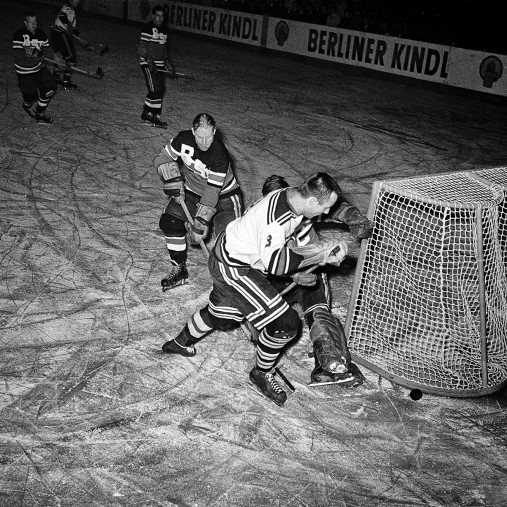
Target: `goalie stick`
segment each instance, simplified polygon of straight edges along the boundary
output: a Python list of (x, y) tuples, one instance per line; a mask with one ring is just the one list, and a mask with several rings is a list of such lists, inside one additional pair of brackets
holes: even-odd
[[(84, 75), (96, 79), (103, 79), (104, 75), (104, 70), (100, 67), (98, 67), (95, 73), (92, 73), (88, 71), (74, 66), (70, 66), (70, 71), (73, 72)], [(43, 60), (51, 64), (55, 67), (60, 69), (60, 67), (56, 61), (48, 58), (46, 58)]]
[(73, 38), (79, 42), (82, 46), (83, 48), (88, 49), (100, 56), (102, 56), (107, 52), (109, 51), (109, 47), (106, 45), (102, 45), (101, 43), (101, 49), (98, 49), (94, 46), (93, 45), (77, 36), (77, 35), (73, 34)]

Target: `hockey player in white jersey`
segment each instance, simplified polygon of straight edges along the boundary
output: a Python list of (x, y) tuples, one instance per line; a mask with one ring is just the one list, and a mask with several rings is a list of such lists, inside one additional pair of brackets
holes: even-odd
[(165, 343), (161, 349), (166, 353), (192, 356), (196, 354), (195, 344), (213, 329), (227, 330), (236, 327), (245, 317), (260, 333), (257, 345), (256, 364), (250, 372), (249, 378), (259, 391), (279, 405), (283, 405), (288, 397), (271, 373), (284, 346), (297, 335), (300, 325), (299, 314), (284, 299), (270, 281), (268, 275), (281, 276), (290, 275), (316, 264), (340, 264), (347, 254), (347, 244), (341, 240), (318, 238), (311, 222), (299, 228), (296, 242), (290, 240), (304, 219), (310, 219), (328, 213), (341, 195), (341, 189), (335, 180), (327, 173), (318, 173), (309, 177), (299, 186), (280, 189), (264, 197), (248, 209), (243, 216), (231, 222), (217, 240), (209, 258), (209, 268), (213, 281), (213, 288), (206, 306), (194, 314), (177, 337)]

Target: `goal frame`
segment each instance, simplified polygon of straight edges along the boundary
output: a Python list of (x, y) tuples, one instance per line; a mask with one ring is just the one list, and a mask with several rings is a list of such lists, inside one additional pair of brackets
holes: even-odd
[[(358, 296), (363, 279), (365, 260), (371, 240), (363, 241), (361, 247), (357, 264), (355, 278), (351, 294), (345, 327), (352, 359), (359, 364), (395, 383), (410, 389), (417, 388), (427, 393), (453, 397), (477, 397), (492, 394), (507, 385), (507, 371), (504, 380), (493, 385), (489, 384), (488, 363), (487, 311), (485, 299), (483, 238), (482, 233), (483, 207), (479, 204), (429, 198), (419, 194), (416, 201), (444, 207), (464, 209), (469, 208), (475, 210), (476, 216), (475, 228), (477, 235), (477, 257), (479, 302), (480, 308), (480, 355), (482, 387), (474, 389), (459, 389), (443, 388), (406, 378), (371, 360), (366, 356), (354, 350), (354, 338), (351, 334), (358, 305)], [(498, 195), (497, 206), (503, 206), (503, 211), (507, 209), (506, 199), (507, 191), (507, 168), (501, 167), (474, 171), (467, 171), (459, 173), (491, 188), (492, 194)], [(414, 193), (395, 186), (402, 181), (421, 180), (421, 176), (400, 180), (387, 180), (374, 182), (368, 211), (368, 218), (373, 221), (375, 229), (375, 219), (380, 192), (393, 190), (399, 196), (413, 199)], [(448, 175), (457, 176), (455, 172), (429, 176), (425, 178), (436, 178)], [(504, 264), (507, 271), (507, 251), (504, 251)], [(507, 238), (503, 238), (504, 244)]]

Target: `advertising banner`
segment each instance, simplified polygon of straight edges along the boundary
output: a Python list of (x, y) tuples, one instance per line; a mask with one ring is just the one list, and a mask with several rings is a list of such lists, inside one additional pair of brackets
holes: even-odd
[(507, 84), (506, 75), (507, 57), (485, 53), (391, 37), (273, 18), (269, 18), (266, 40), (266, 48), (329, 61), (363, 67), (413, 78), (507, 96)]

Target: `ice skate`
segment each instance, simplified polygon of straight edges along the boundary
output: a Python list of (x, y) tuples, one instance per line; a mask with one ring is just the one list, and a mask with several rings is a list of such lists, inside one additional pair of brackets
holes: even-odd
[(49, 124), (53, 123), (53, 119), (43, 113), (35, 113), (34, 117), (36, 122), (42, 124)]
[(26, 105), (28, 104), (23, 103), (22, 108), (23, 106), (23, 109), (30, 117), (35, 118), (35, 114), (32, 109), (32, 106)]
[(287, 398), (287, 395), (277, 382), (273, 374), (264, 372), (255, 367), (250, 371), (249, 378), (254, 389), (266, 398), (279, 406), (283, 406)]
[(143, 122), (147, 122), (152, 123), (153, 115), (153, 114), (145, 109), (142, 113), (141, 115), (141, 119)]
[(167, 122), (161, 120), (159, 114), (153, 114), (152, 117), (151, 121), (153, 126), (160, 128), (167, 129)]
[(311, 387), (336, 384), (345, 387), (357, 387), (363, 383), (365, 379), (358, 367), (354, 364), (350, 363), (347, 371), (338, 373), (332, 373), (324, 369), (319, 363), (317, 359), (315, 361), (315, 367), (311, 374), (311, 381), (309, 385)]
[(186, 263), (182, 263), (180, 264), (171, 264), (171, 269), (169, 273), (166, 277), (161, 280), (162, 291), (164, 292), (180, 285), (187, 283), (188, 273), (186, 267)]
[(66, 82), (63, 82), (62, 86), (64, 90), (77, 90), (78, 86), (74, 83), (69, 81), (64, 81)]
[(187, 343), (191, 338), (186, 325), (184, 328), (176, 338), (172, 340), (167, 341), (162, 347), (162, 352), (170, 354), (178, 354), (186, 357), (190, 357), (195, 356), (197, 352), (193, 344), (189, 345), (182, 345), (179, 343)]

